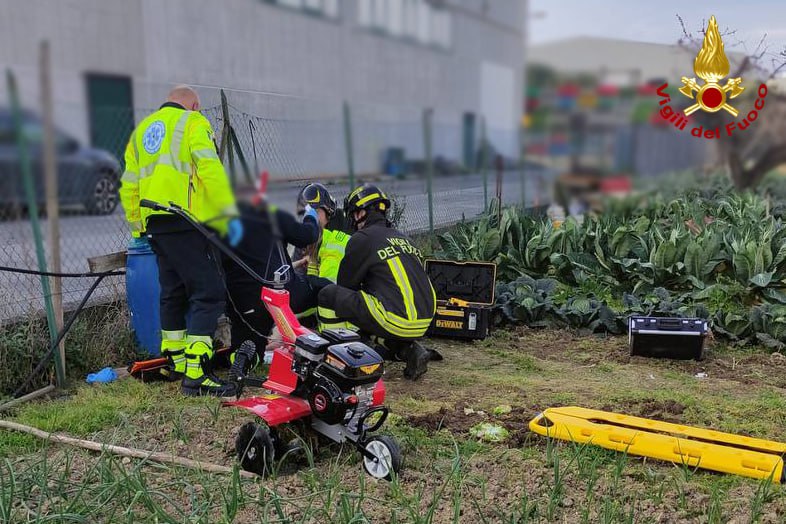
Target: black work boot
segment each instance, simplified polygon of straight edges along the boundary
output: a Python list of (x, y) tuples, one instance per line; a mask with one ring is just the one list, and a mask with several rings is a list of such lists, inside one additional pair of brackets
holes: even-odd
[(205, 373), (199, 378), (195, 379), (184, 377), (181, 383), (181, 390), (184, 395), (189, 396), (204, 396), (227, 397), (236, 397), (236, 386), (232, 383), (228, 383), (211, 374)]
[(247, 339), (235, 351), (230, 358), (232, 361), (232, 365), (229, 369), (229, 381), (233, 383), (237, 389), (236, 394), (240, 395), (245, 385), (246, 379), (253, 369), (259, 365), (260, 360), (256, 344)]
[(229, 381), (236, 382), (240, 379), (244, 378), (258, 365), (260, 360), (257, 351), (256, 344), (249, 340), (245, 340), (231, 357), (232, 363), (229, 372)]
[(414, 381), (418, 379), (427, 372), (428, 367), (428, 363), (431, 359), (431, 353), (417, 341), (414, 341), (406, 351), (406, 366), (403, 372), (404, 377), (410, 380)]

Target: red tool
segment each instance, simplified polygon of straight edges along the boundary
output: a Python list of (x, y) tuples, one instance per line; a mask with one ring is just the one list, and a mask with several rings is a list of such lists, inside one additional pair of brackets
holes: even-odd
[[(261, 386), (271, 393), (224, 402), (224, 406), (231, 406), (247, 410), (262, 419), (267, 427), (251, 422), (242, 427), (236, 441), (236, 451), (244, 469), (262, 474), (268, 471), (276, 457), (288, 450), (279, 438), (275, 427), (302, 419), (309, 423), (311, 429), (333, 441), (353, 443), (363, 456), (364, 469), (373, 477), (390, 479), (401, 467), (401, 453), (395, 440), (388, 436), (368, 436), (380, 428), (388, 415), (388, 409), (384, 406), (385, 388), (382, 378), (383, 364), (381, 357), (360, 341), (358, 335), (348, 330), (328, 330), (320, 335), (302, 327), (289, 306), (288, 291), (263, 287), (261, 299), (274, 320), (282, 338), (274, 349), (268, 377)], [(242, 365), (241, 356), (236, 356), (234, 369)], [(241, 389), (245, 378), (241, 373), (237, 381)]]
[[(192, 219), (186, 211), (174, 205), (167, 206), (144, 200), (139, 205), (172, 213), (186, 220), (212, 243), (262, 285), (261, 299), (277, 326), (281, 339), (275, 342), (268, 376), (264, 381), (247, 376), (249, 365), (256, 356), (256, 348), (247, 342), (237, 349), (229, 378), (237, 383), (238, 399), (222, 405), (248, 410), (265, 423), (249, 422), (242, 427), (236, 439), (236, 452), (243, 468), (259, 474), (268, 473), (277, 458), (289, 453), (292, 448), (281, 441), (277, 428), (283, 424), (302, 421), (299, 426), (339, 443), (350, 442), (361, 453), (365, 471), (374, 478), (391, 479), (401, 468), (401, 451), (392, 436), (370, 435), (382, 427), (390, 411), (383, 404), (385, 396), (383, 359), (352, 331), (339, 329), (314, 333), (301, 325), (290, 308), (289, 293), (283, 287), (291, 268), (285, 266), (275, 271), (273, 281), (260, 277), (216, 237), (214, 233)], [(269, 392), (263, 395), (240, 398), (246, 385), (260, 386)]]

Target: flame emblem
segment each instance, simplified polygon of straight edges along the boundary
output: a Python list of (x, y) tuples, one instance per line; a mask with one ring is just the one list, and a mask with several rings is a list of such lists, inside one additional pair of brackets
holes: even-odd
[(716, 112), (722, 109), (736, 117), (738, 113), (737, 109), (730, 105), (727, 101), (740, 95), (746, 89), (741, 86), (742, 79), (740, 77), (728, 79), (725, 85), (721, 86), (718, 82), (729, 74), (730, 66), (724, 47), (715, 16), (711, 16), (704, 38), (702, 46), (694, 61), (694, 73), (706, 83), (702, 86), (693, 78), (681, 77), (683, 86), (678, 90), (684, 95), (697, 101), (684, 110), (684, 114), (689, 115), (700, 109), (709, 112)]

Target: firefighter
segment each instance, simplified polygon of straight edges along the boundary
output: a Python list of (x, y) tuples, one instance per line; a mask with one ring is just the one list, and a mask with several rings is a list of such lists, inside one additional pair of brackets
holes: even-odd
[[(284, 287), (290, 294), (290, 305), (294, 313), (316, 308), (317, 289), (311, 287), (319, 284), (291, 271), (292, 261), (287, 250), (287, 244), (303, 248), (316, 242), (319, 237), (318, 214), (316, 209), (306, 204), (301, 223), (293, 215), (263, 201), (253, 204), (240, 203), (240, 210), (245, 232), (243, 239), (235, 248), (235, 253), (259, 275), (268, 280), (273, 280), (275, 272), (286, 265), (290, 268), (282, 276), (288, 277)], [(249, 341), (253, 343), (260, 361), (267, 345), (267, 338), (273, 325), (273, 320), (261, 301), (261, 285), (234, 262), (226, 258), (224, 264), (229, 302), (227, 312), (231, 325), (231, 344), (233, 350), (237, 350), (243, 342)]]
[(197, 220), (227, 237), (230, 244), (236, 245), (244, 234), (229, 181), (217, 154), (211, 126), (207, 119), (199, 113), (200, 103), (197, 93), (189, 86), (176, 86), (169, 94), (167, 101), (155, 112), (144, 119), (132, 133), (125, 154), (126, 169), (121, 179), (120, 197), (133, 237), (146, 236), (157, 257), (161, 290), (160, 303), (162, 333), (161, 354), (170, 360), (170, 378), (182, 377), (181, 391), (187, 395), (204, 395), (229, 396), (234, 394), (234, 386), (219, 379), (210, 372), (210, 361), (213, 355), (212, 337), (225, 306), (225, 291), (221, 277), (220, 262), (206, 238), (181, 219), (168, 213), (140, 206), (140, 200), (146, 199), (165, 204), (173, 203), (187, 210)]
[(304, 257), (308, 275), (328, 279), (335, 284), (337, 278), (339, 265), (344, 256), (346, 247), (350, 237), (341, 227), (343, 220), (343, 215), (337, 207), (336, 201), (324, 185), (319, 183), (310, 183), (299, 192), (297, 203), (297, 213), (302, 216), (306, 207), (310, 206), (317, 210), (320, 229), (319, 241), (303, 251), (301, 261)]
[(367, 336), (375, 337), (386, 357), (403, 359), (407, 362), (404, 372), (404, 377), (415, 380), (426, 372), (431, 355), (417, 340), (424, 335), (435, 314), (436, 295), (422, 264), (420, 252), (405, 235), (390, 226), (386, 216), (391, 202), (379, 187), (367, 184), (352, 191), (345, 201), (344, 209), (351, 223), (357, 229), (348, 242), (345, 255), (338, 270), (337, 284), (325, 287), (318, 296), (321, 328), (337, 327), (349, 322)]

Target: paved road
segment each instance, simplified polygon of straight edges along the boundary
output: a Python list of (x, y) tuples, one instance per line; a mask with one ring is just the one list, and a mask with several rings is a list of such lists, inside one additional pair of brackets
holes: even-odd
[[(66, 215), (61, 220), (61, 246), (64, 272), (82, 272), (88, 270), (86, 258), (124, 250), (128, 239), (127, 227), (119, 210), (110, 216), (94, 216)], [(482, 212), (484, 205), (483, 177), (478, 174), (435, 177), (433, 202), (435, 228), (455, 223), (465, 217), (470, 218)], [(40, 281), (37, 277), (0, 272), (0, 321), (43, 309)], [(421, 178), (378, 182), (404, 209), (401, 229), (410, 232), (428, 231), (428, 202), (426, 181)], [(0, 222), (0, 265), (36, 269), (35, 253), (29, 220)], [(270, 186), (270, 201), (293, 212), (300, 184), (277, 183)], [(525, 173), (527, 205), (532, 205), (536, 198), (545, 200), (548, 186), (544, 173), (534, 171)], [(504, 174), (502, 186), (503, 201), (508, 204), (521, 202), (521, 173), (510, 171)], [(64, 303), (77, 304), (91, 284), (92, 279), (64, 279)], [(103, 301), (124, 295), (124, 283), (121, 277), (106, 280), (95, 293), (94, 300)], [(342, 200), (348, 189), (347, 184), (337, 184), (329, 188)], [(488, 175), (488, 198), (494, 197), (496, 185), (495, 174)]]

